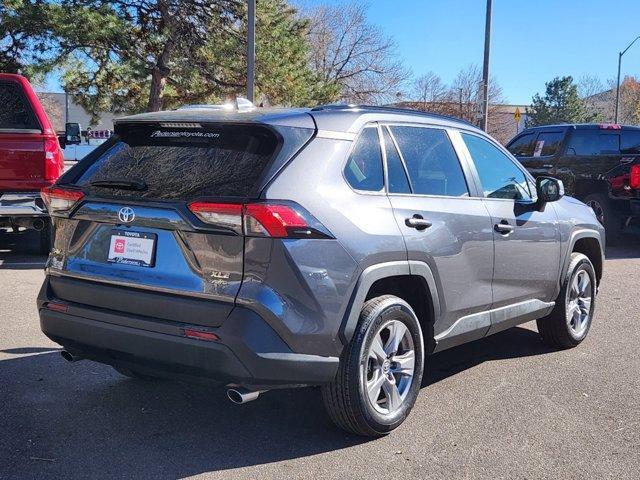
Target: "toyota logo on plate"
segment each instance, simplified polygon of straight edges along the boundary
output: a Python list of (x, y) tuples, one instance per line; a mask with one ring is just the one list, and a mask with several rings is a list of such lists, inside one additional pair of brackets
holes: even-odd
[(129, 223), (133, 221), (135, 218), (135, 213), (133, 209), (129, 207), (124, 207), (119, 210), (118, 215), (119, 220), (124, 223)]

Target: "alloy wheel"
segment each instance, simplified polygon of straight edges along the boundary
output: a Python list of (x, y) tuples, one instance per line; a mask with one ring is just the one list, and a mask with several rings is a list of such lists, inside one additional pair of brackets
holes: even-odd
[(377, 331), (370, 345), (366, 360), (363, 365), (363, 373), (365, 392), (369, 402), (376, 411), (385, 415), (392, 414), (401, 407), (410, 390), (414, 376), (415, 364), (415, 352), (413, 338), (410, 331), (405, 324), (397, 320), (392, 320), (382, 325)]
[(583, 334), (588, 325), (591, 311), (592, 295), (591, 280), (586, 270), (581, 270), (574, 276), (569, 294), (569, 300), (567, 306), (567, 322), (573, 334), (578, 337)]

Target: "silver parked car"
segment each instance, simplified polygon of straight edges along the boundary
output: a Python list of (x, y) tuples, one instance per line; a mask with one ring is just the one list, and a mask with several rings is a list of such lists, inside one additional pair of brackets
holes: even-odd
[(334, 106), (299, 110), (257, 110), (234, 112), (195, 108), (118, 118), (114, 135), (42, 193), (57, 229), (38, 303), (43, 333), (64, 347), (67, 360), (89, 359), (113, 365), (121, 374), (137, 378), (208, 379), (227, 386), (230, 399), (242, 404), (268, 389), (319, 384), (329, 416), (340, 427), (360, 435), (382, 435), (404, 422), (418, 395), (428, 355), (536, 319), (543, 341), (557, 348), (576, 347), (587, 335), (593, 318), (597, 288), (602, 275), (604, 234), (590, 207), (564, 195), (561, 181), (542, 176), (535, 181), (503, 147), (477, 128), (451, 118), (390, 108)]

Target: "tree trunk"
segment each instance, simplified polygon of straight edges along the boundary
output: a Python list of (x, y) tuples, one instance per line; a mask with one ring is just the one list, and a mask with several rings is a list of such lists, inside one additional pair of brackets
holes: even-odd
[(159, 66), (155, 66), (152, 71), (151, 78), (151, 82), (148, 107), (147, 110), (151, 112), (162, 110), (163, 105), (163, 96), (168, 74), (168, 70)]

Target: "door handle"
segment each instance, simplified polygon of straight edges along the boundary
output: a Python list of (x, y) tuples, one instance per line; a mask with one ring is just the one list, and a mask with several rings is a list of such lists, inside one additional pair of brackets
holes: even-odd
[(411, 217), (405, 219), (405, 225), (411, 228), (415, 228), (416, 230), (421, 231), (426, 229), (432, 226), (432, 223), (425, 219), (419, 214), (416, 214)]
[(507, 223), (506, 220), (502, 220), (501, 222), (494, 225), (495, 230), (499, 233), (506, 236), (507, 235), (511, 234), (515, 229), (515, 227)]

